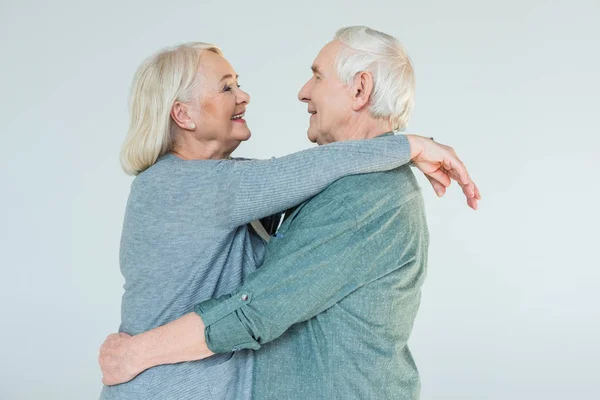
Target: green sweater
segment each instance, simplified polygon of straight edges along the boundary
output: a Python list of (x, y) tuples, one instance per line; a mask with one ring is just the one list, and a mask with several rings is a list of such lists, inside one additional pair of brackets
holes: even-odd
[(195, 309), (205, 322), (207, 344), (213, 352), (219, 353), (248, 348), (257, 350), (254, 374), (253, 399), (415, 399), (419, 397), (420, 385), (418, 372), (407, 344), (420, 301), (420, 289), (426, 273), (428, 234), (420, 189), (409, 167), (405, 166), (392, 171), (342, 178), (295, 210), (268, 245), (263, 264), (235, 293), (198, 304)]

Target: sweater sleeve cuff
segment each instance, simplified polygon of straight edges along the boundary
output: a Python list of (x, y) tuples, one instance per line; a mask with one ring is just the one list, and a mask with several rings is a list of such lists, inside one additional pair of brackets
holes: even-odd
[(198, 304), (194, 307), (194, 311), (201, 317), (205, 326), (205, 338), (207, 346), (213, 353), (226, 353), (246, 349), (258, 350), (261, 347), (248, 331), (238, 315), (238, 310), (251, 302), (251, 295), (247, 293), (240, 293), (235, 295), (230, 295), (224, 296), (218, 299), (211, 299)]

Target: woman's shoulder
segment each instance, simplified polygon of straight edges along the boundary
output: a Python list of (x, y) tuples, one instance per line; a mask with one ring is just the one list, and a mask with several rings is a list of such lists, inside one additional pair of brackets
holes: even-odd
[(201, 191), (207, 194), (211, 192), (220, 192), (229, 187), (228, 183), (234, 182), (239, 174), (235, 165), (245, 161), (239, 159), (219, 160), (184, 160), (172, 154), (168, 154), (158, 159), (156, 163), (135, 177), (131, 186), (131, 192), (159, 192), (166, 191), (174, 193), (193, 193), (197, 195), (196, 191)]

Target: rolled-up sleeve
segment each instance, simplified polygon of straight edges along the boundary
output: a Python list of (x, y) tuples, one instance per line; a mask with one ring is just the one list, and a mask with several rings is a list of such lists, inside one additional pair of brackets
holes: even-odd
[(227, 295), (217, 299), (212, 299), (196, 305), (194, 310), (202, 319), (206, 327), (205, 332), (205, 336), (207, 345), (210, 350), (215, 353), (222, 353), (240, 350), (241, 349), (251, 349), (256, 350), (261, 347), (258, 343), (247, 330), (237, 315), (237, 311), (251, 300), (251, 296), (245, 293), (240, 293), (236, 295)]

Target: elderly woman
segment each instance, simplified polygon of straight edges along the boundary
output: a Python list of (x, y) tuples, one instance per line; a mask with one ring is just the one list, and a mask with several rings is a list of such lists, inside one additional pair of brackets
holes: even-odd
[[(243, 117), (251, 97), (238, 86), (237, 74), (216, 46), (203, 43), (190, 43), (159, 53), (142, 64), (135, 77), (130, 101), (131, 125), (122, 152), (121, 162), (126, 172), (136, 176), (132, 184), (124, 221), (120, 254), (121, 271), (125, 279), (120, 332), (135, 335), (167, 323), (191, 311), (194, 304), (231, 292), (242, 284), (245, 277), (261, 264), (266, 242), (249, 225), (252, 221), (281, 212), (310, 198), (338, 179), (347, 175), (389, 170), (400, 166), (417, 157), (439, 195), (451, 180), (460, 176), (465, 193), (472, 192), (464, 167), (450, 149), (422, 137), (398, 135), (369, 140), (350, 141), (317, 147), (280, 158), (263, 161), (231, 159), (230, 155), (242, 141), (249, 140), (251, 133)], [(147, 370), (128, 383), (103, 387), (101, 399), (194, 399), (249, 398), (253, 357), (251, 351), (240, 351), (235, 354), (222, 354), (203, 361), (165, 365)]]

